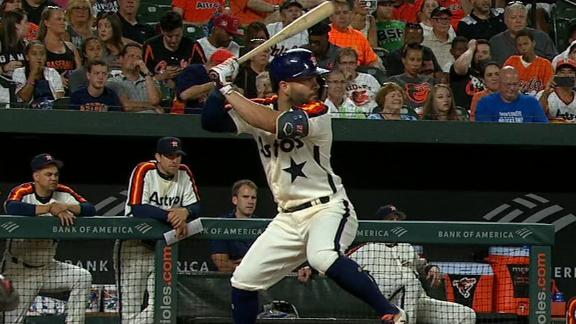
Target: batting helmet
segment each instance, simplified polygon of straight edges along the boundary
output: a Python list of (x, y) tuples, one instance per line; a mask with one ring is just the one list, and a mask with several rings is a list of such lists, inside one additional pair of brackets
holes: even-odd
[(312, 52), (306, 49), (296, 48), (298, 49), (293, 49), (275, 57), (270, 64), (270, 76), (273, 87), (281, 81), (288, 81), (318, 76), (321, 72), (317, 67), (315, 61), (314, 62)]

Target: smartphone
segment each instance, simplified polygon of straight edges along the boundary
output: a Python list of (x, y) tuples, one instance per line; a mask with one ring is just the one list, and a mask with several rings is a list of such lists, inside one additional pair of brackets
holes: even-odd
[(555, 76), (554, 79), (556, 86), (561, 87), (574, 87), (576, 82), (576, 78), (574, 77), (563, 77)]

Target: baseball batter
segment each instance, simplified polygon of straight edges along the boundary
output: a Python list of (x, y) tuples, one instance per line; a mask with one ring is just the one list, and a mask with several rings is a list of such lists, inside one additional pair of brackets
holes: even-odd
[[(438, 267), (428, 263), (417, 254), (413, 246), (407, 243), (369, 243), (360, 246), (350, 253), (349, 257), (358, 262), (374, 279), (385, 296), (390, 300), (395, 302), (405, 310), (410, 323), (419, 323), (472, 324), (476, 323), (476, 315), (473, 309), (457, 303), (439, 300), (429, 297), (422, 286), (419, 275), (423, 273), (431, 282), (432, 286), (439, 286), (441, 274)], [(391, 204), (379, 209), (378, 216), (384, 220), (406, 220), (406, 215)]]
[[(20, 293), (20, 303), (14, 310), (4, 312), (4, 323), (10, 324), (23, 323), (27, 312), (37, 295), (42, 291), (49, 292), (70, 291), (67, 307), (67, 314), (66, 323), (79, 324), (84, 323), (87, 301), (91, 286), (92, 278), (90, 272), (82, 268), (55, 260), (57, 245), (56, 241), (45, 240), (11, 239), (7, 242), (2, 265), (2, 273), (12, 279), (13, 287)], [(11, 215), (32, 216), (53, 216), (58, 218), (63, 225), (70, 225), (74, 223), (77, 216), (93, 216), (96, 212), (95, 207), (70, 188), (59, 183), (59, 170), (63, 165), (61, 161), (55, 159), (49, 154), (44, 153), (34, 157), (31, 162), (31, 166), (33, 173), (33, 182), (25, 183), (13, 188), (5, 204), (6, 213)]]
[[(182, 150), (182, 144), (180, 139), (173, 137), (164, 137), (158, 140), (156, 149), (155, 160), (141, 163), (133, 170), (130, 180), (125, 212), (126, 217), (154, 218), (170, 224), (176, 231), (179, 236), (186, 236), (186, 223), (188, 219), (197, 217), (199, 209), (199, 198), (194, 178), (189, 168), (185, 165), (181, 164), (182, 158), (186, 153)], [(154, 242), (146, 242), (135, 240), (131, 240), (116, 243), (114, 256), (120, 255), (120, 260), (115, 259), (115, 266), (118, 273), (119, 290), (121, 301), (122, 324), (152, 324), (154, 319)], [(148, 298), (147, 307), (141, 311), (145, 291), (148, 291)]]
[[(377, 312), (384, 323), (405, 323), (405, 313), (387, 301), (369, 276), (360, 270), (359, 265), (344, 256), (344, 252), (354, 238), (357, 230), (357, 217), (339, 177), (333, 171), (330, 164), (332, 138), (331, 119), (326, 106), (318, 101), (318, 71), (309, 50), (295, 49), (277, 57), (271, 62), (270, 73), (273, 87), (278, 96), (260, 103), (250, 101), (234, 90), (229, 80), (234, 79), (239, 67), (236, 59), (229, 59), (211, 70), (211, 75), (217, 82), (219, 90), (211, 92), (202, 114), (203, 129), (219, 132), (247, 133), (252, 135), (256, 141), (270, 188), (278, 205), (278, 214), (265, 231), (254, 243), (234, 272), (231, 282), (233, 287), (232, 292), (233, 320), (237, 324), (254, 324), (258, 311), (258, 291), (270, 287), (307, 260), (312, 267), (330, 277), (344, 289), (371, 305)], [(225, 101), (230, 103), (231, 109), (225, 109)]]

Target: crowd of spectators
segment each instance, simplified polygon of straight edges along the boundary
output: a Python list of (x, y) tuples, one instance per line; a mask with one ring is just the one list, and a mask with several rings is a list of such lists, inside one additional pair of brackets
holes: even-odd
[[(279, 43), (243, 64), (234, 85), (249, 97), (274, 96), (267, 79), (268, 62), (289, 49), (301, 47), (311, 50), (319, 66), (326, 70), (322, 82), (322, 98), (334, 118), (522, 122), (571, 122), (576, 114), (574, 91), (576, 68), (576, 26), (567, 32), (568, 46), (560, 55), (542, 19), (530, 24), (529, 6), (519, 1), (506, 4), (485, 0), (328, 0), (334, 3), (334, 14), (328, 19)], [(231, 56), (239, 57), (281, 30), (309, 10), (327, 0), (250, 0), (236, 1), (214, 0), (173, 0), (172, 9), (164, 13), (157, 23), (144, 23), (139, 20), (140, 0), (5, 0), (0, 7), (0, 100), (6, 107), (184, 114), (199, 113), (214, 84), (208, 77), (208, 70)], [(507, 109), (481, 110), (488, 118), (477, 118), (479, 111), (491, 98), (506, 105)], [(528, 109), (519, 101), (529, 95), (537, 109)], [(499, 74), (504, 67), (508, 76), (517, 75), (517, 82), (509, 82)], [(187, 35), (188, 26), (193, 26), (205, 34)], [(505, 95), (503, 82), (509, 85), (513, 94)], [(546, 16), (552, 13), (540, 10), (537, 14)]]

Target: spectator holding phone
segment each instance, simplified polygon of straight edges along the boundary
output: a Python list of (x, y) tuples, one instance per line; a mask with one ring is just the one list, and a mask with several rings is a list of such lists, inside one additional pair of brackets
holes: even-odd
[(557, 61), (554, 78), (549, 81), (545, 89), (538, 93), (538, 97), (541, 104), (548, 116), (550, 120), (569, 122), (575, 122), (576, 116), (576, 92), (574, 91), (576, 76), (576, 62), (570, 59), (561, 59)]

